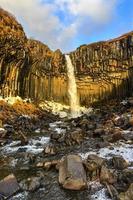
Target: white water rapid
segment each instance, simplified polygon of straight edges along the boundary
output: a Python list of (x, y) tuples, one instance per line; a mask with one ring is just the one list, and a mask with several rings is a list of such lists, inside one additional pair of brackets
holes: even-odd
[(77, 89), (76, 81), (74, 71), (74, 66), (73, 66), (69, 55), (65, 55), (66, 60), (67, 64), (67, 68), (68, 80), (68, 91), (70, 103), (71, 116), (74, 117), (76, 117), (80, 115), (80, 107), (79, 100), (78, 96)]

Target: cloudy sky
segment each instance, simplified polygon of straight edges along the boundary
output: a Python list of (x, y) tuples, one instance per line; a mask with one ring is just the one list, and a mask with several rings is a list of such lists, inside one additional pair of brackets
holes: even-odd
[(67, 52), (72, 50), (83, 44), (89, 43), (101, 40), (106, 40), (120, 35), (129, 31), (133, 30), (133, 0), (0, 0), (0, 6), (5, 9), (9, 11), (16, 16), (17, 20), (22, 24), (26, 33), (28, 37), (37, 39), (47, 44), (50, 48), (54, 50), (60, 48), (63, 52)]

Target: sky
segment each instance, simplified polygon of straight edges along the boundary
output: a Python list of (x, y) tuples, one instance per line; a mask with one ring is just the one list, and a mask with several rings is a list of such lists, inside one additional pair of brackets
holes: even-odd
[(0, 7), (12, 13), (16, 18), (22, 25), (26, 34), (29, 38), (33, 38), (41, 41), (49, 46), (53, 50), (60, 49), (64, 52), (69, 52), (84, 44), (88, 44), (93, 42), (107, 40), (112, 38), (117, 37), (125, 33), (133, 30), (133, 0), (0, 0)]

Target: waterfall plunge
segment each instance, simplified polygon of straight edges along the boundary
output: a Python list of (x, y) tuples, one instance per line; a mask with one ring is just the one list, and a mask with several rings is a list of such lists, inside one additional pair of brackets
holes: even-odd
[(71, 116), (74, 117), (76, 117), (80, 115), (80, 107), (78, 95), (77, 91), (76, 78), (75, 80), (74, 68), (73, 66), (70, 58), (69, 55), (65, 55), (65, 57), (67, 62), (67, 66), (68, 82), (68, 91), (70, 103)]

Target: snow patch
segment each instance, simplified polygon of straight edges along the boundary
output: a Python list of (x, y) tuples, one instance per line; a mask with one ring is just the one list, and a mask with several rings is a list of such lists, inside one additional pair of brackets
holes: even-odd
[(21, 145), (21, 141), (14, 141), (11, 143), (1, 148), (3, 154), (10, 154), (20, 151), (20, 150), (23, 151), (30, 153), (37, 154), (41, 153), (44, 149), (44, 147), (48, 142), (49, 144), (50, 138), (48, 137), (38, 137), (37, 139), (33, 139), (29, 140), (29, 144), (27, 145), (21, 146), (20, 143)]
[(103, 148), (102, 147), (99, 151), (95, 152), (97, 151), (90, 151), (86, 153), (82, 153), (78, 154), (82, 157), (83, 160), (87, 158), (88, 156), (88, 155), (92, 154), (96, 154), (101, 157), (108, 159), (109, 159), (115, 155), (120, 156), (121, 156), (126, 160), (129, 162), (133, 162), (133, 145), (131, 144), (126, 144), (122, 142), (118, 142), (120, 143), (116, 143), (111, 146)]
[(97, 192), (93, 195), (91, 196), (91, 200), (111, 200), (111, 198), (107, 197), (106, 193), (106, 189), (104, 187), (103, 189)]

